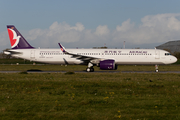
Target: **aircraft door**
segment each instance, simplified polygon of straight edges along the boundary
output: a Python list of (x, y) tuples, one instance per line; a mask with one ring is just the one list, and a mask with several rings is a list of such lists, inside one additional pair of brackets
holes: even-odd
[(35, 59), (35, 50), (31, 50), (30, 56), (30, 60), (31, 58), (32, 60)]
[(159, 50), (155, 50), (155, 59), (159, 59), (160, 57), (160, 51)]

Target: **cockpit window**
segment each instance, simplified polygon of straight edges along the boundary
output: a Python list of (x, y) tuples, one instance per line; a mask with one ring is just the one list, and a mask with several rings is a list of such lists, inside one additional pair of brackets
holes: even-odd
[(172, 55), (169, 53), (165, 53), (165, 56)]

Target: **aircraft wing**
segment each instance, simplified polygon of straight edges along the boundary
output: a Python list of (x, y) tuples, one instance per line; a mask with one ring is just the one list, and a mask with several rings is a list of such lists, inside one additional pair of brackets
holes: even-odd
[(84, 61), (90, 61), (95, 60), (99, 60), (102, 58), (99, 58), (88, 56), (75, 54), (67, 52), (63, 46), (59, 43), (58, 43), (62, 52), (65, 54), (71, 55), (73, 59), (74, 58)]

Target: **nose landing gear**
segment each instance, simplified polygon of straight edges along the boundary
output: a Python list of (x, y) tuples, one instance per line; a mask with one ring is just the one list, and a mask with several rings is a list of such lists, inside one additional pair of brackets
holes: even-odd
[(155, 65), (155, 72), (159, 72), (158, 67), (158, 65)]
[(94, 72), (94, 68), (92, 67), (89, 68), (89, 67), (85, 70), (88, 72)]

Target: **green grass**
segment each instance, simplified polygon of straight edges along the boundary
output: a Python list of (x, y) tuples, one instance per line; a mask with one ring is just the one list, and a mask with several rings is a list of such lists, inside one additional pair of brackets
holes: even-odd
[(158, 119), (167, 120), (180, 120), (180, 74), (164, 74), (154, 73), (150, 74), (124, 73), (75, 73), (71, 74), (59, 73), (21, 73), (22, 74), (18, 73), (0, 74), (0, 119), (6, 120), (9, 119), (22, 119), (26, 120), (37, 119), (59, 119), (79, 119), (86, 120), (103, 119), (114, 120), (118, 119), (129, 120), (160, 120)]

